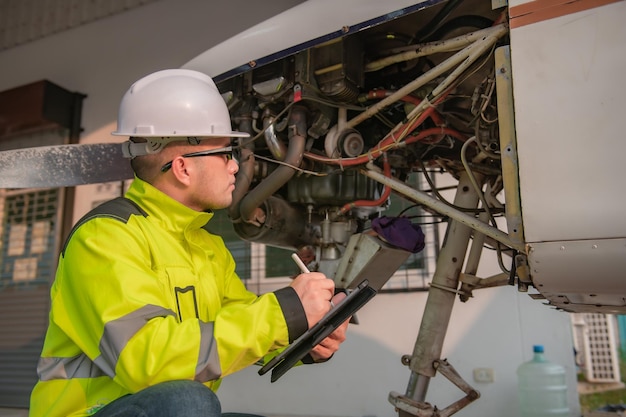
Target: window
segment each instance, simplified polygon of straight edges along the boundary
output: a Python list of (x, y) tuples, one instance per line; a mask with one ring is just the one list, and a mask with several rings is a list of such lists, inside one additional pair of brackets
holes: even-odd
[(56, 265), (56, 257), (55, 234), (57, 228), (58, 188), (38, 191), (19, 191), (7, 192), (4, 201), (4, 217), (2, 235), (2, 269), (0, 275), (0, 282), (2, 287), (38, 284), (48, 285), (54, 275), (54, 269)]

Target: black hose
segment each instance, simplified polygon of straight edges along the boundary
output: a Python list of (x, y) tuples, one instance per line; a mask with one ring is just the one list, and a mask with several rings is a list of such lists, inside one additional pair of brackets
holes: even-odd
[(462, 3), (462, 0), (451, 0), (445, 4), (445, 5), (430, 22), (419, 30), (413, 37), (413, 41), (420, 43), (424, 42), (424, 39), (430, 36), (436, 29), (440, 24), (444, 20), (449, 16), (452, 11)]
[(424, 42), (438, 41), (443, 39), (449, 33), (458, 28), (464, 27), (468, 27), (480, 29), (484, 29), (493, 26), (493, 20), (479, 15), (463, 15), (450, 20), (435, 30)]

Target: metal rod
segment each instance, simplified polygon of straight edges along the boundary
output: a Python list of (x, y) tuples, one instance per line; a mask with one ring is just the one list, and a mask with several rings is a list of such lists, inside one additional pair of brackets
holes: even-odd
[[(525, 248), (524, 243), (510, 238), (508, 234), (481, 221), (475, 217), (449, 206), (425, 193), (411, 187), (403, 182), (393, 178), (387, 177), (383, 174), (374, 170), (364, 169), (362, 173), (414, 201), (428, 207), (481, 233), (494, 239), (507, 246), (518, 250), (525, 253)], [(465, 186), (474, 189), (468, 180)]]

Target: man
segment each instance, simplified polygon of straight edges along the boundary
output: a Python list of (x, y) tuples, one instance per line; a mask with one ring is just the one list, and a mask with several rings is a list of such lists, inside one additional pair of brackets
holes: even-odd
[[(221, 409), (215, 394), (221, 378), (249, 366), (288, 345), (329, 311), (335, 284), (320, 273), (301, 274), (288, 287), (258, 297), (247, 291), (235, 271), (235, 262), (221, 239), (203, 229), (216, 210), (230, 206), (238, 166), (230, 139), (248, 135), (231, 131), (230, 117), (222, 97), (209, 76), (190, 70), (165, 70), (148, 75), (132, 85), (122, 100), (116, 134), (131, 137), (123, 146), (136, 175), (125, 197), (108, 202), (91, 211), (76, 224), (61, 252), (55, 281), (52, 287), (50, 321), (38, 369), (39, 380), (31, 396), (31, 416), (221, 416)], [(320, 362), (330, 358), (345, 338), (347, 322), (312, 351), (308, 362)]]

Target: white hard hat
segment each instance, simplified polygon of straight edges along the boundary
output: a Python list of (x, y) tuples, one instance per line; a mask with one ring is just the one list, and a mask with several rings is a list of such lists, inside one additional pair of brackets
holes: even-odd
[(111, 135), (150, 138), (157, 143), (159, 137), (171, 142), (174, 138), (199, 137), (249, 137), (247, 133), (232, 131), (231, 121), (226, 104), (212, 79), (204, 73), (183, 69), (169, 69), (150, 74), (135, 82), (123, 96), (119, 109), (117, 130)]

